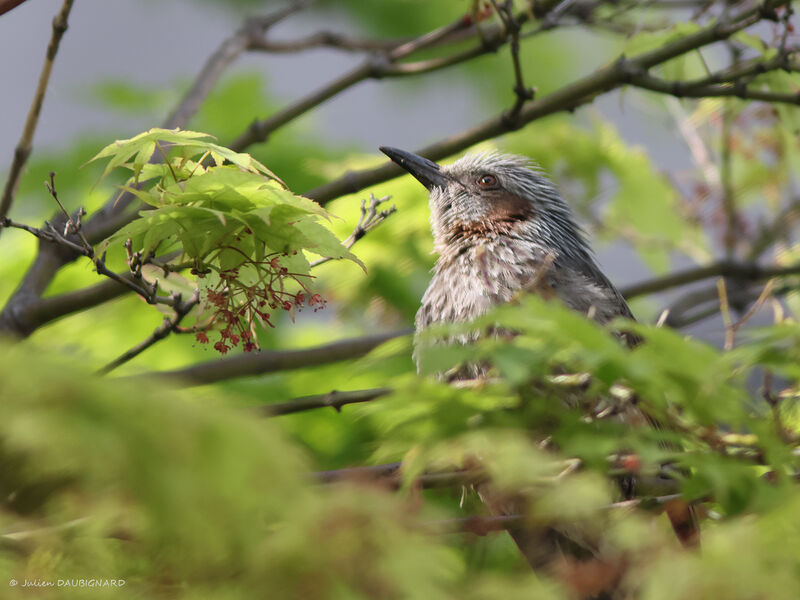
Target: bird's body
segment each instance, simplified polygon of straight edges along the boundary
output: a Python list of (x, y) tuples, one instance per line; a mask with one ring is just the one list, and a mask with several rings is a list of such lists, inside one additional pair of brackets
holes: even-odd
[(507, 302), (522, 291), (558, 297), (567, 305), (604, 323), (618, 316), (632, 316), (623, 298), (601, 271), (569, 207), (549, 180), (525, 158), (494, 153), (468, 155), (445, 168), (402, 151), (387, 149), (387, 153), (429, 187), (434, 247), (439, 256), (431, 282), (423, 298), (416, 320), (418, 331), (432, 324), (469, 321), (485, 313), (495, 305)]
[[(494, 153), (468, 155), (447, 166), (440, 166), (419, 156), (392, 148), (380, 148), (393, 160), (420, 181), (429, 191), (434, 248), (439, 256), (416, 318), (417, 331), (442, 323), (468, 322), (486, 313), (494, 306), (511, 301), (519, 293), (532, 293), (558, 300), (602, 324), (620, 316), (634, 318), (625, 300), (599, 268), (591, 250), (569, 207), (549, 180), (524, 157)], [(545, 566), (569, 541), (562, 532), (551, 529), (535, 532), (512, 530), (511, 534), (523, 553), (534, 568)], [(638, 407), (632, 404), (611, 412), (629, 423), (645, 421)], [(469, 378), (485, 373), (485, 366), (473, 365), (451, 374), (450, 380)], [(493, 512), (506, 513), (520, 508), (493, 504), (490, 490), (480, 494)], [(694, 523), (691, 516), (673, 524), (677, 532), (689, 520)], [(470, 339), (450, 340), (465, 343)], [(626, 337), (628, 344), (637, 341)]]
[(520, 291), (536, 293), (546, 297), (557, 297), (568, 306), (585, 314), (591, 314), (600, 322), (606, 322), (617, 316), (631, 316), (629, 309), (614, 287), (597, 272), (580, 270), (581, 264), (568, 266), (569, 260), (552, 254), (531, 240), (535, 232), (523, 231), (520, 239), (510, 239), (503, 235), (491, 235), (465, 239), (456, 246), (445, 250), (438, 259), (431, 282), (424, 295), (416, 319), (416, 327), (418, 331), (433, 324), (470, 321), (488, 312), (493, 306), (508, 302)]

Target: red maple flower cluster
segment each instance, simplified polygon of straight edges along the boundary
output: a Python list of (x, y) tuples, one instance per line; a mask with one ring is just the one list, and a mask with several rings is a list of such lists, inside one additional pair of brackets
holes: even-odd
[[(312, 277), (306, 274), (290, 272), (280, 261), (282, 255), (272, 254), (260, 262), (247, 258), (237, 267), (219, 273), (219, 280), (216, 286), (206, 291), (206, 299), (213, 312), (208, 329), (215, 328), (221, 337), (212, 346), (217, 352), (224, 354), (241, 344), (243, 352), (251, 352), (259, 348), (256, 337), (256, 324), (273, 326), (273, 312), (280, 310), (289, 312), (293, 321), (294, 312), (300, 312), (304, 306), (312, 307), (315, 312), (325, 307), (328, 302), (319, 294), (310, 292), (301, 279)], [(247, 267), (259, 274), (254, 284), (247, 284), (239, 275)], [(196, 340), (202, 344), (209, 344), (210, 340), (206, 330), (196, 333)], [(291, 291), (286, 288), (292, 281), (301, 291)]]

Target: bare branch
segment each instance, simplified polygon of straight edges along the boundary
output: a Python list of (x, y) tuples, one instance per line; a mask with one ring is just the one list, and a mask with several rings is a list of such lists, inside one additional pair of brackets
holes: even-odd
[(4, 14), (19, 5), (25, 2), (27, 0), (0, 0), (0, 15)]
[[(643, 73), (651, 68), (683, 54), (728, 38), (735, 33), (759, 21), (762, 17), (762, 7), (747, 9), (724, 23), (716, 23), (650, 51), (629, 59), (621, 59), (543, 97), (527, 103), (523, 106), (514, 124), (510, 123), (504, 112), (481, 124), (419, 150), (416, 153), (432, 160), (438, 160), (463, 150), (477, 143), (518, 129), (524, 125), (543, 117), (561, 111), (571, 111), (594, 100), (597, 96), (630, 82), (634, 73)], [(368, 186), (386, 181), (406, 173), (399, 167), (389, 160), (379, 167), (355, 172), (349, 172), (340, 178), (309, 191), (305, 195), (323, 204), (345, 194), (356, 193)], [(786, 2), (769, 3), (769, 9)]]
[[(336, 470), (318, 472), (314, 474), (315, 480), (319, 483), (327, 484), (345, 481), (365, 481), (376, 480), (395, 489), (400, 487), (402, 483), (401, 470), (402, 463), (390, 463), (381, 465), (347, 468)], [(481, 483), (487, 480), (487, 475), (479, 469), (458, 469), (446, 471), (423, 473), (415, 479), (415, 483), (425, 489), (445, 487), (456, 485), (469, 485)]]
[(344, 340), (316, 347), (294, 350), (278, 350), (254, 352), (207, 362), (172, 371), (147, 373), (132, 378), (150, 379), (155, 378), (170, 380), (187, 386), (203, 385), (240, 377), (251, 376), (334, 363), (349, 359), (361, 357), (386, 341), (412, 332), (403, 330)]
[(727, 85), (723, 84), (696, 86), (685, 89), (680, 82), (663, 80), (647, 74), (642, 74), (631, 77), (630, 85), (659, 93), (671, 95), (681, 98), (734, 97), (742, 99), (761, 101), (773, 103), (784, 103), (794, 105), (800, 105), (800, 93), (782, 93), (756, 89), (752, 89), (745, 84)]
[[(366, 200), (362, 200), (361, 207), (361, 214), (358, 222), (354, 230), (343, 244), (348, 250), (352, 248), (356, 242), (362, 238), (370, 231), (378, 226), (389, 216), (397, 211), (394, 205), (387, 209), (378, 211), (379, 206), (383, 203), (389, 200), (392, 196), (386, 196), (379, 199), (370, 193), (370, 203), (367, 208)], [(310, 269), (335, 259), (329, 257), (325, 257), (315, 261), (310, 264)]]
[(270, 15), (247, 19), (239, 30), (232, 36), (224, 41), (208, 58), (194, 82), (175, 109), (164, 122), (163, 127), (169, 129), (177, 127), (183, 127), (197, 111), (200, 105), (214, 87), (222, 74), (238, 56), (250, 48), (271, 27), (293, 14), (305, 8), (310, 2), (300, 0), (292, 3)]
[(321, 31), (305, 38), (289, 41), (275, 41), (269, 40), (264, 37), (250, 40), (247, 49), (273, 53), (293, 53), (312, 49), (329, 48), (351, 52), (359, 52), (388, 51), (410, 41), (412, 37), (400, 40), (377, 40), (352, 38), (344, 34), (330, 31)]
[[(715, 285), (687, 293), (672, 304), (669, 309), (669, 314), (665, 322), (668, 326), (678, 329), (697, 323), (720, 312), (720, 306), (718, 289)], [(752, 303), (758, 301), (763, 292), (763, 288), (754, 286), (752, 281), (749, 286), (733, 277), (732, 282), (740, 282), (740, 285), (731, 286), (727, 291), (730, 304), (738, 311), (742, 311)], [(775, 287), (770, 290), (771, 295), (775, 297), (783, 296), (798, 289), (798, 285), (784, 285)]]
[(642, 295), (652, 294), (706, 279), (720, 276), (755, 282), (777, 277), (787, 276), (800, 274), (800, 265), (794, 265), (786, 267), (762, 267), (756, 264), (738, 263), (733, 261), (723, 260), (703, 267), (693, 268), (622, 288), (621, 293), (627, 299)]
[[(434, 46), (454, 38), (459, 33), (476, 30), (471, 21), (461, 18), (448, 25), (406, 42), (402, 43), (383, 53), (376, 53), (361, 65), (264, 120), (253, 122), (246, 131), (230, 144), (231, 149), (239, 151), (253, 144), (265, 141), (274, 131), (345, 90), (365, 80), (404, 76), (430, 72), (450, 66), (496, 50), (507, 41), (503, 28), (495, 26), (483, 32), (483, 39), (477, 46), (445, 58), (409, 64), (396, 64), (401, 60), (422, 49)], [(529, 18), (527, 12), (523, 12), (515, 18), (520, 26)], [(556, 2), (542, 2), (549, 6)]]
[[(57, 54), (62, 36), (67, 29), (67, 22), (74, 0), (64, 0), (62, 7), (52, 23), (52, 34), (47, 49), (45, 59), (31, 106), (28, 113), (22, 135), (15, 150), (13, 160), (0, 202), (0, 220), (7, 216), (12, 205), (23, 169), (31, 152), (33, 137), (37, 126), (54, 61)], [(0, 15), (16, 5), (13, 1), (9, 7), (0, 6)]]
[[(424, 524), (424, 529), (440, 534), (467, 533), (480, 536), (484, 536), (492, 532), (516, 529), (524, 525), (527, 519), (524, 515), (516, 514), (512, 515), (476, 515), (431, 521)], [(637, 507), (645, 510), (660, 512), (666, 504), (673, 501), (683, 499), (683, 495), (678, 493), (659, 496), (649, 496), (607, 504), (602, 509), (609, 510), (629, 509)]]
[(320, 408), (332, 408), (339, 412), (342, 406), (350, 404), (368, 402), (391, 393), (393, 389), (387, 388), (376, 388), (344, 392), (334, 390), (325, 394), (300, 397), (286, 402), (263, 405), (256, 408), (257, 412), (268, 417), (284, 415)]
[(153, 331), (149, 337), (124, 353), (116, 359), (110, 362), (96, 372), (99, 376), (107, 374), (118, 367), (134, 358), (147, 349), (159, 341), (166, 338), (169, 334), (176, 331), (182, 321), (188, 314), (199, 302), (199, 291), (196, 290), (190, 300), (184, 303), (181, 302), (179, 294), (173, 297), (175, 311), (175, 315), (171, 317), (165, 317), (161, 325)]

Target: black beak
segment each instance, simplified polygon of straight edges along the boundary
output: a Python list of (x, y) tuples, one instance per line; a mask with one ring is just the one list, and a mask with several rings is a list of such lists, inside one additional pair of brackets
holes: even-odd
[(393, 161), (407, 171), (425, 186), (429, 191), (434, 187), (445, 188), (449, 179), (442, 173), (439, 165), (427, 159), (410, 152), (391, 147), (381, 146), (379, 149)]

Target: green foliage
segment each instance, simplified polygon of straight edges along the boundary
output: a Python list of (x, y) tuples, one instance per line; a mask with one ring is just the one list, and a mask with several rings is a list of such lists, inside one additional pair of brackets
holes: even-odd
[[(471, 347), (433, 348), (420, 352), (423, 371), (445, 372), (467, 362), (490, 362), (494, 366), (485, 383), (478, 382), (473, 389), (455, 389), (445, 383), (404, 377), (396, 380), (394, 396), (361, 410), (375, 420), (381, 434), (380, 459), (396, 457), (406, 448), (417, 446), (414, 456), (420, 461), (441, 444), (488, 429), (508, 430), (507, 436), (522, 428), (552, 440), (565, 457), (579, 457), (584, 464), (606, 474), (609, 456), (633, 451), (641, 458), (643, 471), (655, 472), (665, 459), (689, 468), (684, 489), (691, 498), (714, 497), (722, 514), (729, 515), (774, 505), (783, 494), (798, 492), (760, 477), (766, 469), (774, 473), (795, 473), (800, 465), (786, 440), (797, 440), (800, 430), (779, 428), (763, 416), (766, 407), (753, 407), (748, 401), (747, 379), (764, 366), (797, 381), (798, 324), (788, 323), (770, 329), (733, 352), (723, 352), (663, 328), (620, 322), (622, 328), (635, 331), (645, 341), (633, 350), (625, 349), (614, 335), (569, 309), (528, 297), (517, 306), (504, 306), (472, 324), (426, 331), (420, 342), (473, 331), (514, 330), (514, 338), (489, 336)], [(647, 414), (663, 424), (659, 432), (648, 427), (631, 428), (612, 418), (586, 419), (586, 414), (618, 414), (611, 407), (624, 407), (632, 400)], [(486, 461), (487, 450), (472, 450)]]
[[(153, 208), (141, 212), (140, 217), (116, 232), (101, 244), (101, 250), (131, 240), (128, 250), (146, 257), (178, 250), (187, 261), (202, 288), (207, 310), (222, 327), (222, 338), (214, 347), (223, 354), (241, 341), (246, 352), (257, 349), (256, 325), (272, 325), (270, 310), (292, 311), (306, 303), (316, 310), (325, 304), (322, 297), (310, 290), (310, 265), (303, 252), (330, 258), (347, 258), (361, 264), (318, 219), (329, 219), (329, 214), (313, 201), (292, 194), (270, 170), (247, 154), (237, 153), (211, 142), (206, 134), (188, 131), (154, 129), (127, 140), (117, 141), (101, 150), (91, 161), (107, 159), (103, 177), (119, 166), (133, 172), (131, 179), (120, 188)], [(164, 162), (151, 163), (150, 158), (158, 150)], [(205, 334), (199, 334), (198, 340), (209, 341)]]
[(51, 374), (45, 383), (33, 374), (30, 354), (4, 346), (0, 363), (3, 402), (0, 435), (3, 501), (0, 507), (0, 526), (4, 532), (0, 568), (4, 580), (64, 579), (97, 576), (126, 580), (125, 588), (108, 591), (110, 597), (210, 597), (248, 598), (265, 593), (274, 598), (323, 597), (373, 598), (377, 591), (414, 598), (453, 597), (460, 563), (451, 551), (412, 529), (418, 517), (412, 512), (403, 517), (403, 501), (384, 492), (343, 485), (319, 489), (310, 484), (306, 460), (269, 422), (259, 422), (210, 401), (201, 404), (175, 399), (175, 394), (140, 384), (98, 381), (65, 361), (34, 361)]

